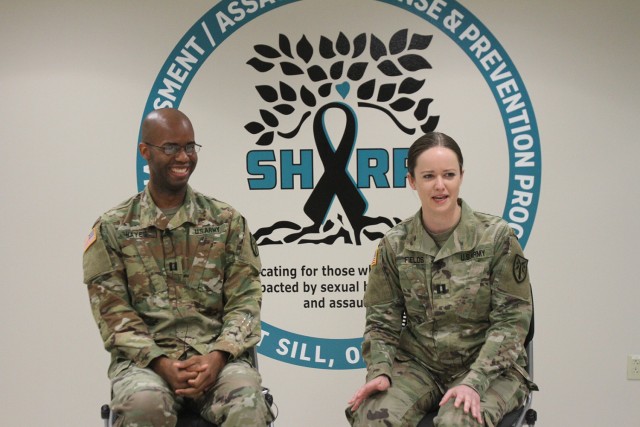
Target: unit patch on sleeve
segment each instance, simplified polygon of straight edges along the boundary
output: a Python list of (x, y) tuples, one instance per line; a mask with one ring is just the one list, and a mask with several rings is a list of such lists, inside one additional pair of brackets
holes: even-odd
[(259, 255), (259, 251), (257, 243), (253, 235), (251, 234), (250, 233), (250, 238), (251, 246), (254, 256), (258, 257)]
[(515, 279), (517, 283), (521, 283), (525, 280), (527, 276), (528, 264), (528, 260), (523, 257), (519, 255), (516, 255), (513, 265), (513, 274)]

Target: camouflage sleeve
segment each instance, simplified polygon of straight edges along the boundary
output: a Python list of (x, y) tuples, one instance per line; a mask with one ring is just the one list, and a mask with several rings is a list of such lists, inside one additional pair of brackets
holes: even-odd
[(490, 326), (487, 331), (486, 340), (476, 360), (471, 366), (470, 371), (462, 383), (473, 388), (482, 395), (494, 379), (501, 375), (504, 371), (513, 365), (524, 350), (524, 341), (528, 332), (532, 314), (532, 297), (528, 269), (528, 261), (524, 256), (522, 249), (511, 227), (505, 226), (505, 230), (496, 241), (495, 254), (491, 276), (492, 298), (491, 303), (493, 308), (490, 314)]
[(92, 232), (92, 240), (85, 249), (83, 256), (84, 283), (88, 286), (88, 290), (92, 312), (97, 323), (106, 349), (113, 354), (131, 360), (141, 367), (145, 367), (155, 358), (164, 354), (154, 341), (149, 333), (147, 326), (132, 307), (127, 289), (126, 275), (123, 262), (114, 237), (116, 232), (110, 229), (106, 224), (97, 222)]
[(260, 312), (262, 297), (262, 292), (259, 273), (261, 269), (258, 247), (255, 240), (242, 216), (236, 213), (231, 221), (229, 235), (226, 245), (225, 281), (223, 286), (224, 300), (225, 301), (222, 330), (214, 345), (214, 350), (221, 350), (229, 353), (231, 358), (237, 357), (258, 343), (261, 335), (260, 318)]
[(364, 298), (364, 304), (366, 308), (366, 323), (362, 347), (363, 357), (367, 366), (367, 381), (381, 375), (385, 375), (391, 378), (391, 370), (400, 336), (403, 310), (403, 302), (400, 292), (399, 278), (395, 255), (386, 237), (379, 244), (373, 259)]

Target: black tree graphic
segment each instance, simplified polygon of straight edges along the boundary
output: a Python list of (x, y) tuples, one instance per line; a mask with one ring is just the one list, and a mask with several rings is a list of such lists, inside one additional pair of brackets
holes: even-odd
[[(257, 230), (255, 235), (261, 245), (284, 243), (269, 237), (276, 229), (291, 229), (291, 233), (282, 240), (287, 243), (332, 243), (341, 236), (347, 243), (353, 243), (350, 232), (345, 228), (342, 217), (338, 216), (342, 226), (330, 236), (319, 239), (302, 238), (312, 233), (330, 233), (336, 225), (325, 217), (334, 197), (339, 200), (352, 229), (355, 242), (359, 246), (362, 233), (371, 240), (380, 238), (383, 233), (367, 231), (366, 227), (383, 223), (391, 227), (400, 220), (365, 216), (366, 201), (347, 172), (349, 158), (355, 144), (356, 115), (349, 105), (335, 98), (336, 93), (345, 101), (354, 85), (358, 107), (375, 109), (383, 113), (404, 133), (412, 136), (419, 129), (425, 133), (436, 128), (440, 116), (429, 116), (429, 108), (433, 98), (417, 96), (425, 84), (424, 71), (432, 67), (420, 52), (426, 50), (432, 39), (431, 35), (410, 34), (406, 28), (395, 33), (386, 44), (372, 33), (368, 39), (364, 32), (351, 40), (341, 32), (335, 42), (322, 35), (319, 40), (316, 59), (314, 48), (304, 34), (295, 45), (295, 51), (287, 35), (280, 34), (277, 47), (261, 44), (253, 46), (257, 55), (246, 62), (261, 74), (279, 69), (289, 80), (279, 82), (277, 86), (259, 85), (255, 88), (267, 107), (259, 109), (260, 119), (246, 124), (245, 129), (257, 137), (256, 144), (262, 146), (272, 145), (276, 136), (286, 139), (294, 138), (308, 119), (314, 114), (312, 126), (317, 150), (325, 170), (306, 203), (303, 210), (313, 223), (305, 228), (290, 221), (279, 221), (272, 226)], [(325, 112), (335, 109), (342, 111), (347, 119), (344, 134), (337, 148), (333, 149), (324, 129)], [(278, 130), (285, 116), (296, 117), (297, 125), (289, 131)], [(366, 59), (367, 48), (373, 62)], [(379, 84), (375, 77), (383, 77), (384, 81)], [(294, 80), (301, 82), (296, 87)]]

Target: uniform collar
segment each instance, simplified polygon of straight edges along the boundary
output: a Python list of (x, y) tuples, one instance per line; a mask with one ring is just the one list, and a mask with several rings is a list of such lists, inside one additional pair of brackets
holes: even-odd
[(458, 199), (461, 206), (461, 219), (452, 234), (442, 247), (439, 249), (431, 236), (425, 231), (422, 221), (422, 214), (420, 210), (415, 214), (410, 223), (406, 248), (414, 251), (421, 252), (435, 258), (435, 260), (445, 258), (460, 252), (465, 252), (471, 250), (477, 245), (478, 237), (476, 230), (479, 224), (475, 217), (473, 210), (461, 199)]
[(182, 205), (170, 221), (169, 221), (160, 208), (159, 209), (153, 200), (148, 185), (142, 193), (140, 203), (141, 207), (140, 220), (140, 226), (144, 228), (155, 227), (161, 230), (168, 229), (174, 229), (187, 222), (196, 224), (198, 219), (197, 212), (198, 210), (195, 201), (195, 196), (191, 187), (187, 185), (187, 190), (184, 201)]

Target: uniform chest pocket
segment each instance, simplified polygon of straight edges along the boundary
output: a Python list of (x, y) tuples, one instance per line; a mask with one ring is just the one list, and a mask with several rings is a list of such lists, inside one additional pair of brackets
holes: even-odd
[(463, 318), (473, 320), (487, 320), (491, 309), (490, 266), (490, 258), (474, 258), (469, 260), (460, 260), (450, 265), (451, 277), (450, 279), (452, 292), (452, 296), (455, 300), (456, 314)]
[(224, 269), (225, 247), (224, 242), (219, 241), (209, 236), (200, 236), (195, 250), (188, 280), (188, 284), (189, 288), (202, 290), (206, 292), (220, 292), (224, 281)]
[(402, 264), (398, 267), (400, 279), (400, 284), (407, 312), (408, 321), (415, 324), (421, 324), (431, 317), (432, 305), (428, 286), (431, 273), (429, 264), (418, 264), (411, 263), (409, 264)]
[(127, 283), (130, 295), (133, 299), (133, 303), (144, 301), (152, 295), (167, 291), (167, 283), (158, 264), (151, 251), (149, 242), (144, 239), (132, 239), (124, 241), (121, 245), (122, 254), (127, 277)]

